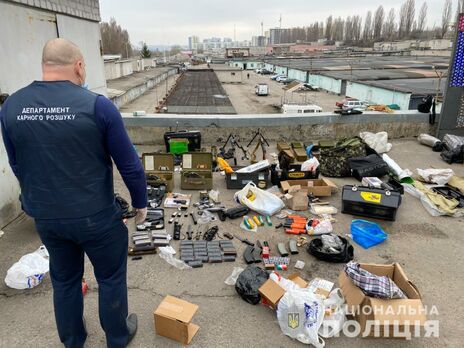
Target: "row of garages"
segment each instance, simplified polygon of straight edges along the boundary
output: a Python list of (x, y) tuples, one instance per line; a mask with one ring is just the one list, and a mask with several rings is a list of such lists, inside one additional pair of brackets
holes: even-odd
[(266, 61), (254, 60), (244, 60), (230, 61), (228, 65), (245, 70), (264, 68), (279, 74), (285, 74), (291, 79), (317, 86), (324, 91), (342, 96), (352, 97), (373, 104), (397, 104), (401, 110), (414, 110), (425, 95), (443, 95), (446, 81), (448, 58), (424, 57), (407, 58), (394, 57), (362, 58), (353, 63), (347, 63), (346, 59), (327, 58), (323, 59), (291, 59)]

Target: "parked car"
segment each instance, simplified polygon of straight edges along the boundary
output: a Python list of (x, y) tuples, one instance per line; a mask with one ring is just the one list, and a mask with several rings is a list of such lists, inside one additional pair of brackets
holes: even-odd
[(318, 91), (319, 89), (319, 87), (315, 85), (312, 85), (308, 83), (305, 83), (303, 84), (304, 88), (305, 88), (310, 91)]
[(282, 81), (287, 80), (287, 76), (285, 75), (279, 75), (281, 76), (277, 76), (275, 80), (275, 81), (280, 82), (284, 82)]
[(261, 71), (261, 74), (264, 75), (269, 75), (273, 74), (273, 72), (269, 70), (263, 68)]
[(277, 78), (282, 77), (286, 77), (286, 75), (282, 74), (277, 74), (273, 75), (269, 78), (272, 80), (277, 80)]
[(335, 103), (336, 106), (340, 108), (342, 108), (343, 105), (348, 101), (354, 101), (358, 99), (352, 98), (346, 98), (341, 101)]
[(348, 100), (350, 101), (346, 101), (342, 106), (342, 109), (345, 110), (353, 109), (360, 110), (362, 111), (366, 109), (367, 105), (363, 102), (358, 100)]
[(263, 69), (262, 68), (258, 68), (254, 71), (258, 74), (261, 74)]
[(267, 84), (257, 84), (255, 87), (255, 94), (258, 96), (267, 96), (269, 93), (269, 88)]
[(278, 82), (280, 82), (286, 85), (291, 83), (297, 80), (289, 78), (288, 78), (284, 79), (283, 79)]

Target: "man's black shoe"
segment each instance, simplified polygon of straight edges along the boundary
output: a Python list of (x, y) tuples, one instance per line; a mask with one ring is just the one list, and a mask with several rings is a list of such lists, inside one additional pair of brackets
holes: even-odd
[(129, 333), (128, 342), (127, 340), (127, 345), (129, 344), (135, 335), (137, 330), (138, 323), (137, 316), (135, 313), (130, 313), (126, 320), (127, 326)]

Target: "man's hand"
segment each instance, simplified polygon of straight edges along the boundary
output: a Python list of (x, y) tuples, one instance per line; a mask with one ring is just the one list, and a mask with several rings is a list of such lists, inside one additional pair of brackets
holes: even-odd
[(145, 220), (147, 216), (147, 208), (144, 208), (140, 209), (136, 209), (136, 214), (135, 219), (136, 225), (138, 225), (142, 224)]

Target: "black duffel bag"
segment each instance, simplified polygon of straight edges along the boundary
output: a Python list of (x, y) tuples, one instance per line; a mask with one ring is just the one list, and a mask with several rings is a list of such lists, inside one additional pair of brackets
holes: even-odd
[(320, 260), (328, 262), (337, 263), (346, 263), (354, 259), (354, 249), (352, 245), (348, 242), (346, 238), (338, 236), (343, 244), (340, 252), (329, 252), (325, 251), (323, 247), (323, 243), (321, 238), (315, 238), (308, 244), (307, 248), (307, 252), (315, 257)]
[(383, 160), (381, 156), (375, 153), (376, 154), (371, 154), (365, 157), (356, 157), (348, 159), (349, 164), (352, 176), (361, 181), (363, 177), (381, 177), (388, 174), (389, 170), (388, 164)]

